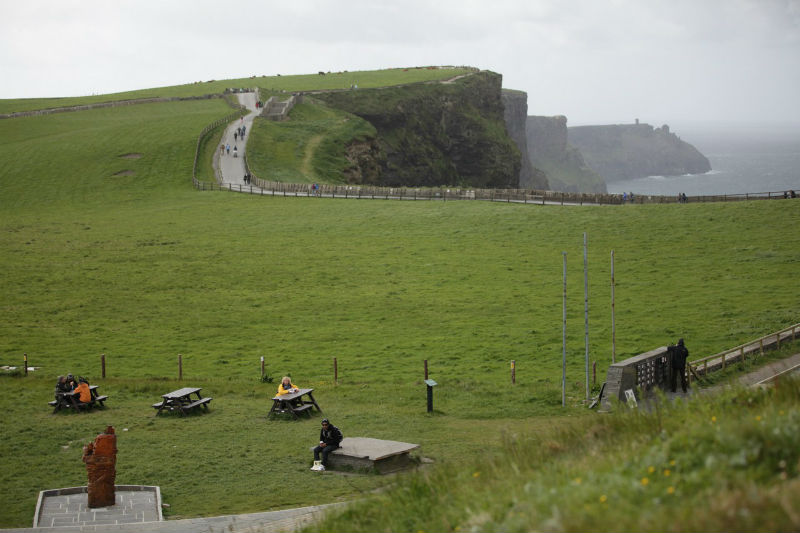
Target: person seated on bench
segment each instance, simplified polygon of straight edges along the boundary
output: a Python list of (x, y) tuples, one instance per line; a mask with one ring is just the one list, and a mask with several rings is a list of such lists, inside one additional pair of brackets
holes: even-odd
[[(340, 430), (335, 426), (331, 424), (327, 418), (321, 421), (322, 427), (320, 431), (320, 440), (319, 445), (315, 447), (313, 451), (314, 455), (314, 464), (310, 469), (317, 471), (324, 471), (327, 465), (328, 455), (340, 447), (343, 436)], [(322, 457), (320, 464), (320, 452)]]
[(85, 379), (81, 378), (78, 386), (76, 387), (74, 392), (80, 393), (78, 398), (81, 403), (87, 404), (92, 402), (92, 397), (90, 388), (88, 383)]
[(298, 387), (292, 383), (290, 377), (286, 376), (282, 378), (282, 379), (278, 389), (277, 395), (279, 396), (287, 394), (294, 393), (299, 391)]
[(73, 392), (78, 385), (77, 381), (72, 374), (68, 374), (66, 378), (66, 383), (68, 392)]
[(58, 401), (63, 393), (67, 393), (71, 391), (70, 390), (66, 382), (66, 378), (62, 375), (63, 376), (58, 376), (58, 380), (55, 389), (55, 399)]
[[(277, 396), (280, 396), (292, 393), (298, 392), (299, 388), (291, 382), (291, 380), (288, 376), (284, 376), (280, 384), (278, 389)], [(291, 405), (296, 407), (301, 405), (299, 398), (291, 401)]]

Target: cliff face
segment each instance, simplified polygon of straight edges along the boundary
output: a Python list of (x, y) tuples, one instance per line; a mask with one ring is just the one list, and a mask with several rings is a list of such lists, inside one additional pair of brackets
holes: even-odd
[(605, 183), (601, 177), (587, 166), (580, 151), (568, 143), (567, 118), (563, 116), (546, 117), (542, 116), (528, 116), (526, 124), (526, 138), (528, 151), (532, 164), (546, 172), (552, 190), (571, 192), (580, 192), (607, 193)]
[(654, 175), (678, 175), (703, 173), (711, 170), (709, 161), (693, 146), (683, 141), (669, 130), (669, 126), (654, 129), (650, 124), (637, 124), (630, 125), (618, 125), (573, 127), (568, 129), (569, 142), (579, 148), (589, 166), (604, 177), (606, 181), (614, 181)]
[(546, 173), (532, 165), (528, 150), (527, 133), (527, 92), (502, 89), (502, 99), (504, 107), (504, 117), (507, 131), (511, 139), (516, 143), (521, 155), (521, 167), (518, 184), (520, 188), (546, 190), (550, 188)]
[(522, 156), (506, 131), (501, 93), (502, 76), (489, 72), (480, 72), (448, 83), (423, 84), (375, 89), (365, 89), (315, 94), (314, 97), (334, 107), (346, 110), (370, 122), (378, 132), (373, 146), (360, 152), (361, 166), (374, 168), (366, 173), (374, 183), (386, 186), (441, 186), (452, 185), (482, 188), (518, 188)]

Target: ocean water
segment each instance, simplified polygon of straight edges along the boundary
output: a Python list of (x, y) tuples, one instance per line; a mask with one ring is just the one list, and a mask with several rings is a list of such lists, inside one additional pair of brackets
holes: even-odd
[(647, 195), (676, 195), (681, 192), (689, 196), (758, 193), (794, 190), (800, 193), (800, 125), (787, 126), (741, 125), (722, 126), (718, 125), (687, 125), (670, 128), (683, 140), (693, 145), (710, 160), (712, 170), (704, 174), (690, 174), (679, 176), (651, 176), (607, 183), (608, 193), (632, 192)]

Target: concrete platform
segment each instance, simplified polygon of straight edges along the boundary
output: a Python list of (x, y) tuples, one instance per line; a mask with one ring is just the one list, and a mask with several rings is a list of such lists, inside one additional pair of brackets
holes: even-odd
[(96, 525), (113, 525), (162, 521), (160, 488), (156, 486), (124, 485), (117, 485), (115, 491), (115, 502), (113, 506), (98, 508), (88, 508), (87, 486), (40, 491), (33, 523), (33, 527), (56, 528)]
[(350, 437), (342, 440), (341, 447), (330, 454), (328, 458), (328, 464), (331, 469), (342, 468), (377, 472), (383, 474), (389, 473), (411, 467), (414, 463), (410, 456), (410, 452), (419, 449), (421, 445), (402, 442), (362, 437)]

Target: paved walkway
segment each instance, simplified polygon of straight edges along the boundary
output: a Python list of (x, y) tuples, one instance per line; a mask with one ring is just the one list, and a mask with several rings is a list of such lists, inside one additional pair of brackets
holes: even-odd
[[(232, 186), (233, 190), (246, 187), (250, 192), (250, 186), (245, 184), (244, 177), (246, 170), (245, 161), (246, 145), (253, 128), (254, 119), (258, 116), (261, 110), (256, 107), (256, 96), (254, 92), (236, 94), (241, 105), (246, 106), (250, 113), (241, 118), (234, 121), (227, 127), (221, 142), (230, 146), (230, 153), (222, 154), (218, 147), (214, 157), (214, 166), (220, 170), (223, 186)], [(241, 126), (245, 127), (245, 135), (244, 139), (233, 137)], [(257, 187), (252, 187), (253, 192), (257, 193), (262, 190)], [(237, 157), (234, 157), (234, 147), (236, 147)]]
[(321, 518), (328, 509), (345, 504), (330, 504), (269, 512), (190, 519), (130, 524), (111, 525), (107, 524), (70, 527), (61, 527), (10, 529), (0, 529), (0, 533), (12, 533), (99, 532), (122, 533), (272, 533), (293, 532)]

